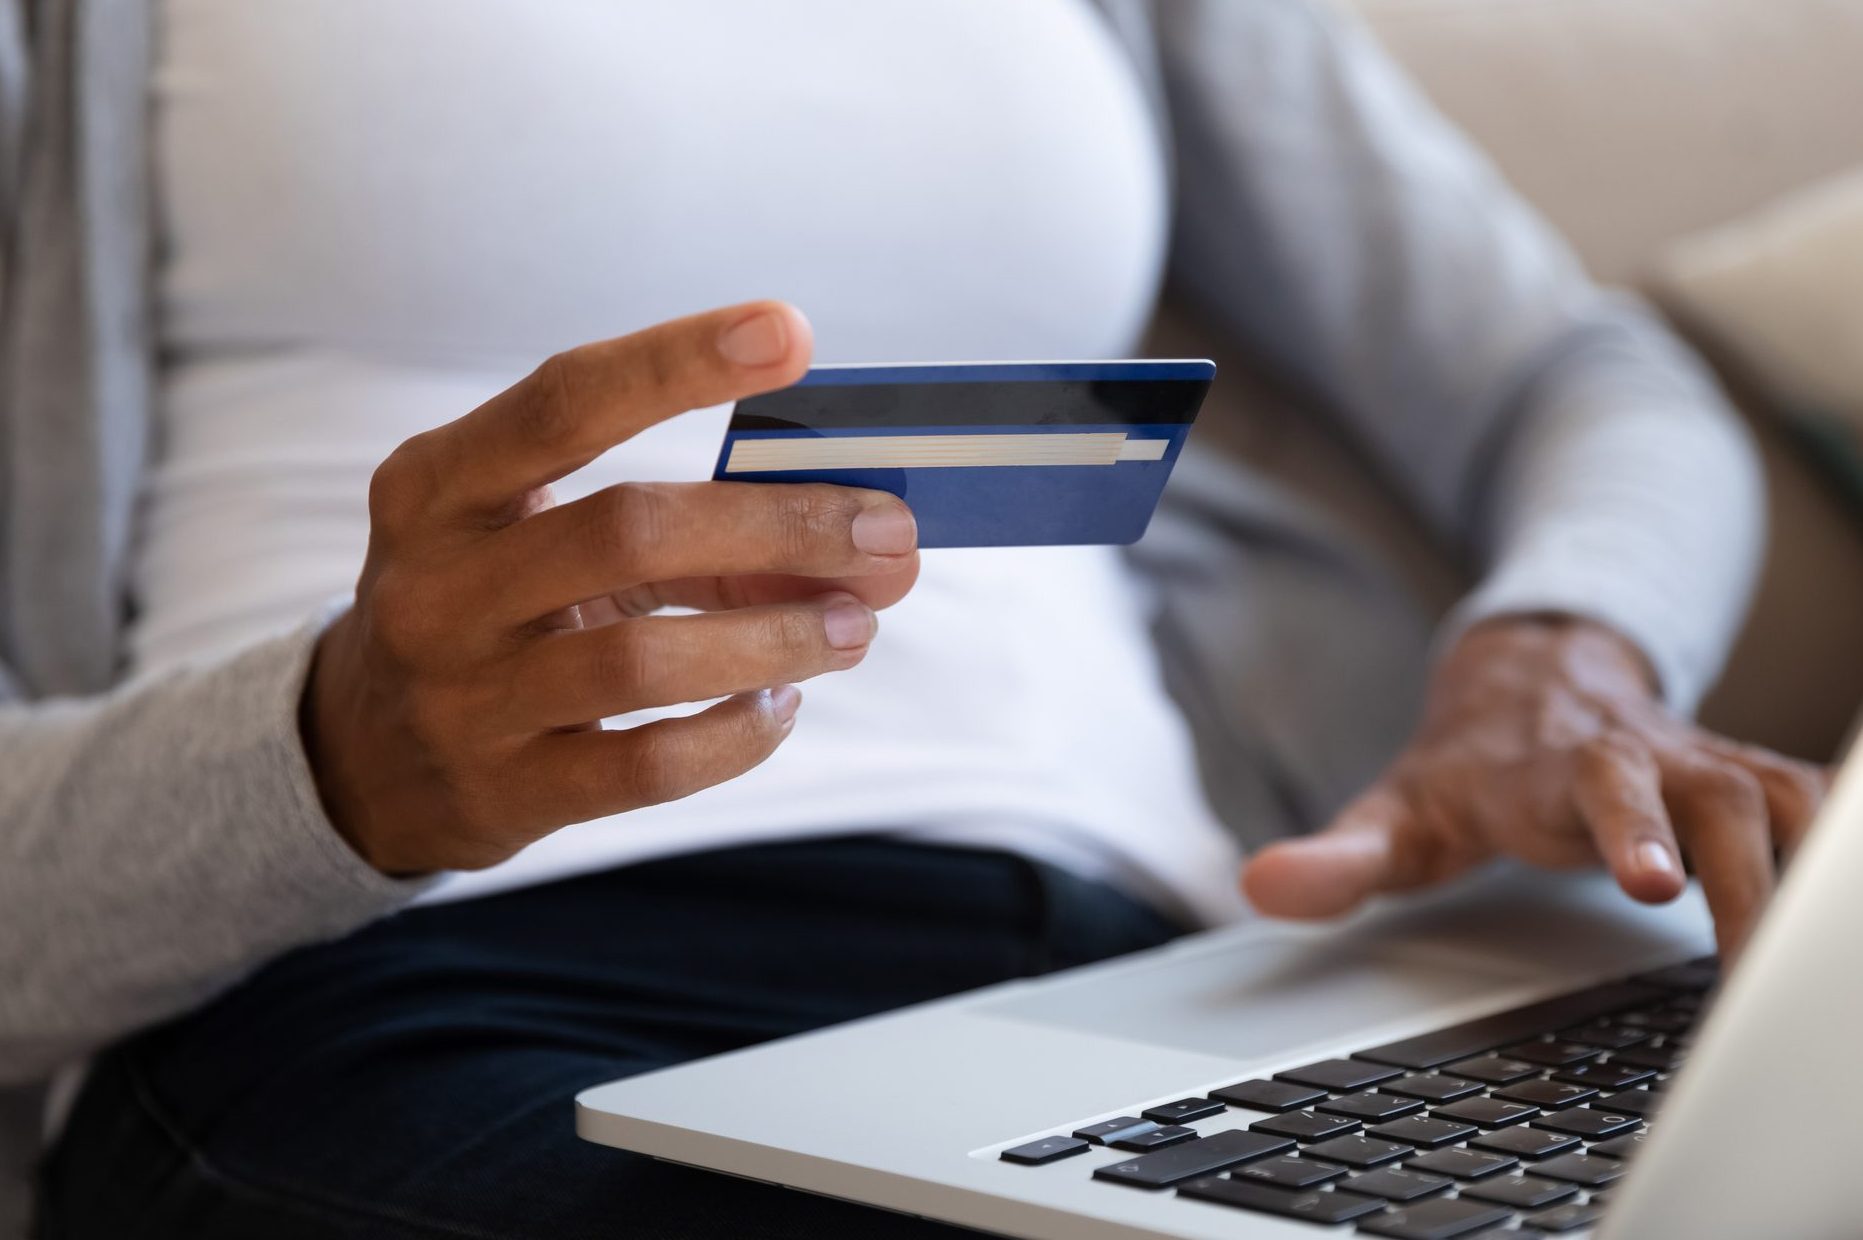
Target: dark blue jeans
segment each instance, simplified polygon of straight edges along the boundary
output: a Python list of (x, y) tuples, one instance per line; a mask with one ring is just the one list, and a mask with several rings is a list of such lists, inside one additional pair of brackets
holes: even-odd
[(1111, 890), (1008, 855), (860, 838), (729, 850), (654, 862), (460, 904), (414, 909), (340, 941), (287, 954), (206, 1008), (122, 1043), (99, 1061), (42, 1173), (40, 1224), (43, 1240), (308, 1240), (322, 1237), (715, 1240), (953, 1240), (957, 1229), (672, 1165), (579, 1141), (573, 1133), (572, 1095), (586, 1086), (954, 992), (1154, 946), (1179, 932), (1154, 912)]

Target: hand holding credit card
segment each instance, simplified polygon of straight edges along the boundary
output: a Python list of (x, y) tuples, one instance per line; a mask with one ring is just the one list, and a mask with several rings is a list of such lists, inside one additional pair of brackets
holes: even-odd
[(735, 406), (713, 480), (760, 483), (830, 483), (891, 492), (914, 510), (921, 548), (1106, 544), (1130, 544), (1143, 535), (1214, 376), (1216, 367), (1206, 360), (819, 366), (793, 386), (743, 400)]

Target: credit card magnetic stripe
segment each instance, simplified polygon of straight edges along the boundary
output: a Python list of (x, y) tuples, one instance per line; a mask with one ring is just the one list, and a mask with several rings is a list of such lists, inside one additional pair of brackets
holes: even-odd
[(937, 382), (884, 382), (854, 383), (838, 376), (834, 383), (815, 382), (813, 372), (798, 385), (740, 401), (731, 422), (731, 431), (799, 429), (872, 431), (881, 429), (986, 427), (1002, 429), (1041, 426), (1093, 428), (1190, 425), (1209, 385), (1209, 378), (1163, 378), (1140, 381), (1092, 379), (985, 381), (950, 379)]

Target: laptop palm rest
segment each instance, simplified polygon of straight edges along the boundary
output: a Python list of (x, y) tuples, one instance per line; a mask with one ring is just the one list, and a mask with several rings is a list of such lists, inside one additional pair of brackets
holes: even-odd
[(1519, 978), (1519, 971), (1462, 956), (1442, 957), (1411, 947), (1385, 947), (1333, 937), (1292, 942), (1275, 934), (1154, 961), (1109, 986), (1102, 975), (1060, 980), (974, 1005), (977, 1013), (1248, 1061), (1333, 1040), (1343, 1031), (1375, 1027), (1404, 1012), (1433, 1012), (1493, 993)]

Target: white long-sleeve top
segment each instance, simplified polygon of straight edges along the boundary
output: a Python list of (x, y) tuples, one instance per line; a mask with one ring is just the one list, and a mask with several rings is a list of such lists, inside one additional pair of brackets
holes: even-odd
[[(718, 304), (783, 296), (812, 316), (820, 361), (1127, 356), (1150, 315), (1165, 259), (1169, 209), (1164, 150), (1134, 66), (1095, 10), (1077, 0), (982, 0), (511, 4), (501, 0), (165, 0), (155, 75), (155, 153), (164, 249), (158, 292), (164, 357), (157, 443), (135, 565), (137, 617), (128, 640), (138, 674), (215, 660), (297, 626), (323, 601), (353, 588), (367, 543), (369, 474), (400, 442), (478, 405), (554, 350)], [(1201, 922), (1237, 914), (1237, 846), (1204, 804), (1186, 726), (1163, 689), (1142, 603), (1114, 547), (936, 550), (859, 668), (806, 684), (804, 713), (778, 753), (751, 773), (683, 800), (567, 828), (489, 871), (446, 876), (426, 899), (463, 898), (665, 854), (806, 834), (871, 830), (1013, 848), (1128, 887)], [(562, 501), (623, 481), (709, 478), (727, 410), (694, 412), (650, 429), (557, 486)], [(610, 720), (623, 728), (691, 709), (674, 706)]]

